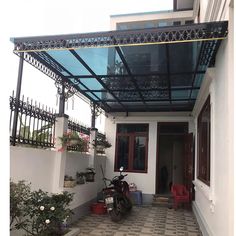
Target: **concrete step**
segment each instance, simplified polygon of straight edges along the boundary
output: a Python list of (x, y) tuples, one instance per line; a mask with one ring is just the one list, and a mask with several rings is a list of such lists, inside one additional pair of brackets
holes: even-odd
[(161, 194), (157, 194), (153, 195), (153, 200), (152, 205), (154, 206), (156, 206), (161, 207), (159, 206), (167, 207), (171, 208), (173, 205), (173, 199), (171, 195)]

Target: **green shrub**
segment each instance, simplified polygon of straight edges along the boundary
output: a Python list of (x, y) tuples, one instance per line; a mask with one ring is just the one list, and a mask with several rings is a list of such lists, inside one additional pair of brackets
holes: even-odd
[[(23, 192), (27, 192), (26, 197), (22, 198), (20, 204), (13, 202), (19, 200), (19, 198), (12, 198), (12, 204), (17, 206), (13, 212), (11, 210), (11, 216), (18, 215), (21, 217), (17, 217), (13, 228), (25, 230), (26, 235), (49, 236), (62, 235), (64, 232), (62, 227), (63, 223), (73, 212), (68, 208), (69, 204), (73, 199), (73, 194), (66, 192), (66, 191), (60, 194), (50, 194), (40, 189), (37, 191), (23, 191)], [(21, 189), (19, 188), (25, 189), (27, 186), (27, 190), (28, 190), (29, 186), (27, 185), (23, 185), (19, 182), (20, 183), (11, 185), (15, 187), (12, 189), (10, 194), (15, 193), (14, 188)]]

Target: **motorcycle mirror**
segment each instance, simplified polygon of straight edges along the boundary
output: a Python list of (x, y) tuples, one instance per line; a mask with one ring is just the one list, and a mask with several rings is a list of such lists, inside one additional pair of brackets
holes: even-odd
[(124, 169), (122, 165), (119, 170), (120, 170), (121, 173)]

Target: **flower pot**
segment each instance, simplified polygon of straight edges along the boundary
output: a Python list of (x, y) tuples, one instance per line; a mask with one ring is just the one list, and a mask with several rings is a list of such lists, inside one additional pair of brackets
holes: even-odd
[(100, 145), (99, 144), (96, 148), (96, 152), (98, 153), (102, 153), (102, 155), (105, 151), (104, 146)]
[(87, 172), (85, 175), (87, 183), (88, 182), (94, 182), (94, 179), (95, 173), (91, 172)]
[(85, 180), (83, 176), (79, 177), (77, 177), (77, 184), (85, 184)]

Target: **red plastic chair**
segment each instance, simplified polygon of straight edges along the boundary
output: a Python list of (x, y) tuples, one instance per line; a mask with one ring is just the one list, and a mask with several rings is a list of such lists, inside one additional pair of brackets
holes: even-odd
[(189, 192), (184, 185), (180, 184), (173, 184), (171, 188), (171, 192), (173, 196), (174, 202), (174, 209), (176, 210), (178, 206), (179, 203), (187, 203), (191, 202), (189, 200)]

